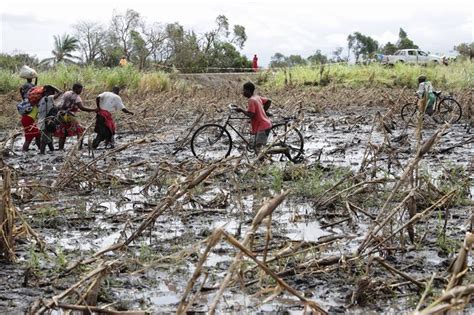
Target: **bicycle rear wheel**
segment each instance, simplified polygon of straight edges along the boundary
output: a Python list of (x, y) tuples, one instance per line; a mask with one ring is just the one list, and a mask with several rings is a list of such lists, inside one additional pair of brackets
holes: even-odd
[(441, 121), (438, 122), (445, 122), (454, 123), (459, 121), (462, 115), (462, 109), (460, 105), (457, 101), (452, 98), (445, 98), (440, 102), (438, 111), (437, 112), (437, 119)]
[(303, 153), (304, 142), (303, 137), (299, 130), (293, 128), (289, 125), (284, 123), (280, 123), (272, 127), (270, 131), (267, 143), (271, 145), (269, 152), (282, 150), (282, 153), (277, 153), (277, 156), (279, 156), (279, 160), (287, 159), (294, 162), (298, 162)]
[(402, 119), (407, 123), (415, 121), (418, 110), (418, 107), (416, 103), (408, 103), (402, 107), (401, 114)]
[(206, 124), (196, 130), (191, 139), (191, 149), (194, 156), (198, 159), (203, 162), (209, 163), (222, 160), (228, 156), (232, 148), (232, 140), (228, 131), (222, 126), (215, 124)]

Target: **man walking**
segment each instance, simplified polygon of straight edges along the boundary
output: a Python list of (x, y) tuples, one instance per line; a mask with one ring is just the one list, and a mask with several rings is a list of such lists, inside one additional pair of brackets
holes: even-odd
[(95, 129), (94, 130), (97, 134), (96, 138), (93, 141), (93, 149), (97, 148), (101, 142), (105, 140), (106, 147), (110, 144), (112, 148), (114, 145), (114, 141), (113, 137), (116, 132), (116, 128), (115, 123), (112, 116), (112, 113), (120, 110), (127, 114), (133, 115), (133, 112), (129, 111), (124, 105), (120, 96), (119, 95), (120, 90), (118, 87), (114, 87), (111, 92), (104, 92), (98, 95), (96, 99), (96, 104), (98, 109), (96, 119)]
[(266, 112), (269, 108), (271, 104), (271, 100), (258, 95), (254, 94), (255, 86), (252, 82), (248, 82), (243, 85), (243, 94), (248, 100), (248, 106), (247, 110), (240, 108), (236, 108), (236, 111), (242, 113), (251, 119), (251, 133), (255, 135), (255, 150), (258, 155), (263, 146), (266, 145), (269, 133), (272, 126), (271, 120), (267, 116)]

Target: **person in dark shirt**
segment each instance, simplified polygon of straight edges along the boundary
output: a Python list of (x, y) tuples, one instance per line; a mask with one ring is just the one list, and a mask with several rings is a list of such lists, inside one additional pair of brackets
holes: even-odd
[(21, 86), (19, 91), (21, 96), (22, 100), (24, 100), (28, 97), (27, 96), (29, 90), (37, 85), (37, 78), (35, 78), (35, 83), (32, 83), (32, 78), (28, 78), (25, 83)]

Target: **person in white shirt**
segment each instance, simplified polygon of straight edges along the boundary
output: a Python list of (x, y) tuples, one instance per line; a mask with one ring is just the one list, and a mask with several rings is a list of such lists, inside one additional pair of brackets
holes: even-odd
[(114, 148), (114, 141), (113, 137), (115, 133), (115, 123), (111, 114), (112, 113), (120, 110), (127, 114), (133, 115), (133, 112), (129, 111), (124, 105), (120, 96), (119, 95), (120, 90), (118, 87), (114, 87), (111, 92), (104, 92), (100, 94), (96, 98), (96, 104), (98, 109), (96, 119), (95, 129), (94, 130), (97, 134), (96, 138), (94, 139), (92, 144), (94, 150), (98, 147), (101, 142), (105, 140), (106, 147), (109, 145)]

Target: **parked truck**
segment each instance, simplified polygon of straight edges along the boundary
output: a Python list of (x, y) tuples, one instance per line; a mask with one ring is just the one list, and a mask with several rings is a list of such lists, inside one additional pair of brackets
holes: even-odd
[(394, 55), (387, 55), (383, 56), (381, 63), (384, 64), (393, 65), (397, 63), (422, 64), (435, 63), (442, 64), (444, 60), (440, 56), (429, 54), (421, 50), (417, 49), (404, 49), (396, 51)]

